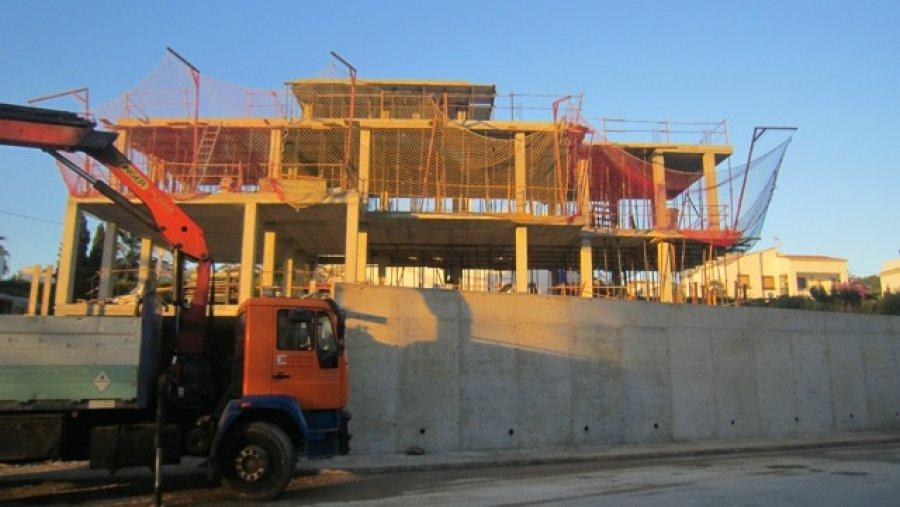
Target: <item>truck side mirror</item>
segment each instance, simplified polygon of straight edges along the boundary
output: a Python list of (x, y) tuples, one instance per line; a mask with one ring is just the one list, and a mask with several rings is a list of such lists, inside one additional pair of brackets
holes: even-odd
[(313, 317), (313, 313), (311, 311), (304, 309), (291, 309), (288, 314), (288, 320), (293, 323), (301, 321), (312, 321)]

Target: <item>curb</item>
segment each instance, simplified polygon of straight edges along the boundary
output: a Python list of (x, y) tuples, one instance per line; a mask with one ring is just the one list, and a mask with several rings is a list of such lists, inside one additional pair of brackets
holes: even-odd
[(875, 438), (817, 441), (775, 444), (743, 445), (728, 447), (710, 447), (675, 450), (656, 450), (623, 452), (619, 451), (579, 455), (575, 454), (543, 457), (510, 457), (493, 459), (438, 463), (344, 466), (298, 467), (298, 470), (342, 470), (368, 474), (400, 472), (448, 470), (510, 466), (527, 466), (569, 463), (602, 462), (621, 462), (701, 456), (720, 456), (740, 454), (792, 451), (900, 443), (900, 436)]

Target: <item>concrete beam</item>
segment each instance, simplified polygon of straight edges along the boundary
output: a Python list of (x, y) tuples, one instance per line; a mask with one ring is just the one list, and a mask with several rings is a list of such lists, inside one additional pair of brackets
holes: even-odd
[(73, 300), (75, 272), (78, 249), (78, 238), (80, 234), (80, 219), (81, 212), (78, 204), (69, 197), (67, 202), (63, 225), (59, 264), (57, 272), (57, 289), (55, 297), (55, 306), (62, 306)]
[(271, 129), (270, 134), (269, 159), (269, 166), (268, 177), (271, 179), (280, 179), (282, 174), (282, 154), (283, 150), (282, 143), (282, 130), (278, 129)]
[(242, 302), (252, 297), (253, 295), (254, 282), (253, 278), (256, 261), (256, 246), (258, 222), (258, 211), (257, 204), (255, 202), (245, 204), (244, 209), (242, 237), (241, 252), (241, 259), (238, 303)]
[(105, 229), (104, 242), (102, 246), (99, 285), (97, 297), (100, 299), (107, 299), (113, 297), (113, 271), (115, 264), (116, 250), (118, 230), (118, 225), (114, 222), (105, 222)]
[(515, 291), (518, 293), (528, 293), (528, 231), (526, 226), (517, 226), (515, 234), (516, 257), (515, 258)]
[(580, 250), (580, 275), (581, 297), (588, 298), (593, 298), (593, 258), (592, 243), (590, 238), (582, 238)]
[(524, 132), (517, 132), (515, 136), (514, 144), (515, 198), (515, 213), (526, 213), (527, 185), (526, 145)]

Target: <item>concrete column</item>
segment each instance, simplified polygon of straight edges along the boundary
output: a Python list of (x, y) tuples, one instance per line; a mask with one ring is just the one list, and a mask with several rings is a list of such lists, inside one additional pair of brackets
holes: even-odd
[(593, 298), (593, 258), (592, 243), (590, 238), (582, 238), (580, 250), (580, 273), (581, 297), (588, 298)]
[(254, 282), (253, 278), (256, 261), (256, 246), (258, 222), (257, 203), (247, 203), (244, 207), (243, 227), (242, 234), (241, 258), (238, 303), (242, 302), (252, 297), (253, 295)]
[(704, 177), (705, 197), (708, 208), (709, 229), (717, 231), (720, 227), (720, 214), (718, 196), (715, 154), (711, 152), (705, 152), (702, 157), (702, 168)]
[(368, 197), (369, 193), (370, 164), (371, 146), (371, 131), (367, 129), (361, 129), (359, 133), (359, 161), (358, 165), (359, 177), (359, 193), (364, 199)]
[(515, 134), (514, 149), (515, 191), (515, 213), (526, 213), (527, 183), (526, 150), (525, 133), (520, 132)]
[(113, 222), (105, 222), (105, 231), (104, 242), (102, 247), (99, 286), (97, 297), (100, 299), (112, 298), (113, 286), (113, 271), (115, 263), (116, 250), (118, 230), (118, 225)]
[(35, 265), (30, 268), (31, 273), (29, 297), (26, 311), (26, 315), (32, 316), (37, 315), (41, 276), (41, 265)]
[(590, 193), (590, 182), (588, 166), (588, 159), (577, 161), (577, 198), (580, 212), (584, 225), (589, 227), (593, 226), (592, 220), (593, 214)]
[(261, 277), (261, 289), (271, 288), (274, 284), (275, 266), (277, 244), (277, 233), (273, 230), (264, 230), (263, 237), (263, 253)]
[(282, 175), (281, 167), (282, 165), (282, 129), (271, 129), (270, 134), (269, 159), (269, 173), (268, 177), (271, 179), (280, 179)]
[(57, 274), (57, 287), (54, 304), (58, 307), (66, 304), (73, 300), (74, 282), (78, 244), (78, 240), (80, 233), (80, 219), (81, 212), (77, 203), (73, 201), (70, 196), (67, 202), (63, 226), (59, 263)]
[(368, 255), (367, 256), (368, 240), (368, 236), (367, 231), (359, 231), (357, 238), (357, 273), (358, 281), (366, 284), (367, 280)]
[(150, 279), (150, 274), (152, 266), (152, 260), (153, 244), (151, 239), (147, 238), (142, 238), (141, 240), (139, 265), (138, 270), (138, 279), (137, 283), (142, 293), (146, 293)]
[(671, 267), (671, 243), (667, 242), (659, 242), (657, 245), (657, 253), (659, 281), (659, 297), (661, 302), (673, 302), (673, 275)]
[(345, 236), (345, 268), (344, 281), (350, 283), (354, 283), (358, 282), (358, 254), (359, 248), (358, 244), (359, 240), (359, 207), (360, 203), (359, 194), (354, 191), (348, 191), (347, 196), (346, 223)]
[(41, 315), (46, 316), (50, 314), (50, 300), (52, 288), (54, 270), (52, 266), (46, 266), (43, 271), (43, 278), (42, 282), (43, 284), (41, 302)]
[(286, 297), (292, 297), (293, 295), (294, 276), (295, 264), (295, 254), (293, 249), (286, 249), (286, 254), (283, 261), (283, 269), (284, 273), (283, 278), (283, 284), (282, 295)]
[(526, 226), (517, 226), (515, 233), (515, 291), (518, 293), (528, 293), (528, 234)]
[(666, 192), (666, 182), (664, 160), (663, 152), (655, 151), (652, 156), (652, 169), (653, 191), (652, 199), (653, 207), (654, 229), (666, 229), (670, 228), (667, 205)]

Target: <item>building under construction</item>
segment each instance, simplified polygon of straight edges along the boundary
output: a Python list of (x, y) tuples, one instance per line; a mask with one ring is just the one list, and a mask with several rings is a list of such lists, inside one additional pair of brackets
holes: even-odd
[[(745, 164), (734, 163), (725, 122), (635, 122), (586, 116), (578, 96), (500, 95), (494, 85), (461, 81), (377, 80), (347, 76), (289, 81), (283, 91), (250, 89), (211, 79), (171, 53), (139, 86), (89, 113), (101, 126), (119, 133), (118, 146), (162, 189), (170, 194), (205, 231), (216, 266), (217, 313), (232, 313), (239, 302), (255, 294), (297, 295), (325, 289), (335, 281), (489, 291), (531, 292), (672, 302), (709, 300), (717, 286), (712, 278), (681, 284), (681, 272), (731, 252), (747, 249), (759, 233), (789, 139)], [(57, 280), (56, 314), (81, 314), (99, 309), (97, 302), (74, 300), (72, 291), (80, 212), (142, 236), (140, 287), (159, 270), (153, 232), (63, 168), (63, 177), (70, 193)], [(107, 314), (132, 311), (127, 302), (111, 303), (115, 236), (109, 230), (96, 296)], [(73, 157), (78, 165), (127, 195), (101, 165)]]

